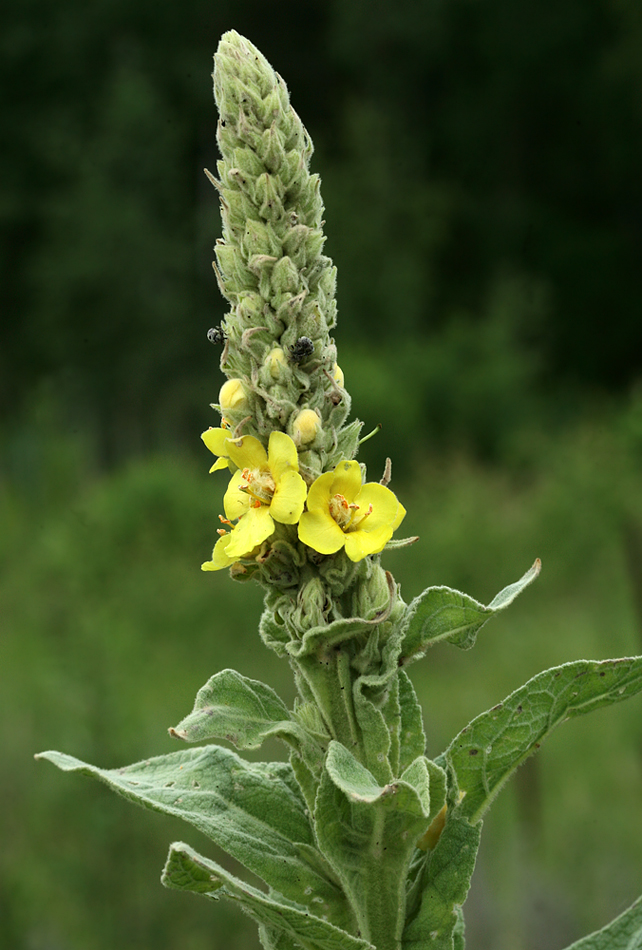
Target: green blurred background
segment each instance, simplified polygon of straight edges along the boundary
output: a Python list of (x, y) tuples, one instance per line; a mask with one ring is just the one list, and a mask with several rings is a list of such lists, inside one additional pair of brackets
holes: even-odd
[[(395, 487), (408, 509), (404, 532), (422, 537), (415, 547), (386, 557), (408, 600), (429, 583), (458, 587), (486, 602), (541, 556), (542, 578), (485, 631), (471, 654), (442, 645), (411, 671), (425, 708), (430, 755), (441, 751), (457, 729), (541, 669), (580, 657), (602, 658), (642, 652), (642, 175), (642, 17), (637, 0), (314, 0), (272, 3), (192, 0), (20, 0), (0, 13), (3, 148), (0, 158), (2, 337), (0, 352), (0, 661), (3, 765), (0, 774), (0, 947), (10, 950), (256, 950), (255, 926), (234, 908), (163, 890), (157, 881), (169, 841), (180, 838), (220, 859), (214, 847), (189, 828), (116, 799), (103, 788), (34, 763), (33, 753), (54, 747), (110, 767), (176, 748), (165, 732), (190, 710), (195, 692), (213, 672), (228, 666), (271, 683), (291, 702), (290, 671), (257, 641), (260, 592), (198, 570), (212, 546), (223, 486), (199, 440), (222, 380), (207, 332), (225, 313), (209, 264), (220, 227), (216, 195), (201, 171), (217, 161), (210, 61), (222, 31), (235, 27), (258, 45), (282, 75), (317, 147), (313, 167), (322, 174), (329, 251), (339, 267), (339, 352), (356, 415), (384, 431), (362, 448), (373, 478), (392, 455)], [(571, 723), (520, 771), (488, 816), (467, 915), (471, 950), (553, 950), (602, 925), (642, 891), (642, 704), (637, 700)]]

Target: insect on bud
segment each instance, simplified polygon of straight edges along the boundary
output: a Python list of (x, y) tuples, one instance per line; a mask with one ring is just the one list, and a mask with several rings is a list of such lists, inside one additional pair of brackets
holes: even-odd
[(302, 336), (297, 339), (295, 344), (289, 347), (290, 353), (290, 360), (297, 364), (304, 362), (314, 351), (314, 345), (312, 340), (306, 336)]
[(215, 326), (217, 327), (210, 328), (207, 333), (207, 339), (213, 344), (218, 345), (222, 345), (225, 341), (226, 338), (225, 333), (221, 326)]

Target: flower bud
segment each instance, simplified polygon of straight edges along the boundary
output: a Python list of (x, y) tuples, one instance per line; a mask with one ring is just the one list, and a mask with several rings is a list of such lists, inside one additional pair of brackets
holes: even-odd
[(271, 376), (274, 380), (278, 380), (282, 374), (283, 368), (287, 366), (287, 358), (284, 351), (281, 347), (275, 347), (270, 352), (265, 359), (264, 364), (268, 369)]
[(315, 411), (311, 409), (303, 409), (299, 413), (294, 421), (292, 428), (293, 440), (297, 446), (306, 445), (314, 441), (320, 429), (320, 421), (319, 417)]
[(339, 365), (335, 363), (333, 368), (332, 377), (337, 383), (340, 388), (345, 388), (344, 383), (344, 374), (342, 370)]
[(247, 398), (243, 384), (241, 380), (236, 378), (232, 378), (227, 380), (221, 388), (219, 395), (219, 403), (221, 410), (232, 410), (243, 407), (247, 402)]

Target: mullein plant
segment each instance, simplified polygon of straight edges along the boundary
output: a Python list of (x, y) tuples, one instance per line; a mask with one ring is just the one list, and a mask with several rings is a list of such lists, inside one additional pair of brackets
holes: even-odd
[[(214, 88), (220, 115), (218, 176), (207, 175), (220, 194), (224, 237), (216, 245), (215, 273), (231, 312), (209, 336), (222, 347), (221, 367), (227, 378), (219, 394), (220, 424), (201, 435), (215, 459), (212, 469), (228, 477), (216, 543), (203, 571), (227, 569), (237, 581), (256, 580), (266, 593), (258, 634), (293, 670), (298, 697), (291, 711), (271, 687), (228, 669), (217, 673), (200, 689), (192, 712), (169, 733), (187, 744), (222, 738), (241, 750), (258, 748), (267, 736), (279, 737), (289, 749), (289, 762), (248, 762), (226, 746), (201, 744), (114, 770), (103, 770), (56, 751), (41, 755), (62, 769), (93, 775), (133, 802), (186, 819), (265, 883), (266, 890), (250, 885), (183, 843), (172, 843), (161, 880), (168, 887), (234, 901), (257, 922), (265, 950), (464, 950), (463, 908), (475, 862), (484, 814), (507, 779), (560, 722), (642, 691), (642, 658), (572, 662), (542, 673), (466, 726), (435, 761), (428, 759), (420, 706), (406, 669), (441, 641), (469, 650), (483, 624), (512, 601), (539, 574), (539, 562), (486, 605), (445, 586), (430, 587), (406, 605), (391, 574), (380, 565), (382, 552), (417, 539), (393, 539), (406, 511), (390, 488), (390, 463), (380, 481), (368, 481), (357, 456), (362, 423), (348, 420), (350, 401), (331, 334), (336, 322), (335, 269), (323, 250), (323, 210), (318, 175), (308, 172), (313, 144), (290, 102), (284, 81), (250, 42), (233, 31), (224, 34), (215, 57)], [(575, 949), (642, 948), (642, 904), (640, 900), (605, 929), (572, 945)]]

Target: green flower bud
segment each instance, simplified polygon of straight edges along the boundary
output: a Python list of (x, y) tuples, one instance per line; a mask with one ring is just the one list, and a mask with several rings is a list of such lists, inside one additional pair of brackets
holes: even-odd
[(283, 374), (284, 368), (287, 368), (287, 358), (284, 351), (281, 347), (276, 347), (269, 352), (265, 360), (264, 365), (268, 368), (271, 379), (278, 380)]

